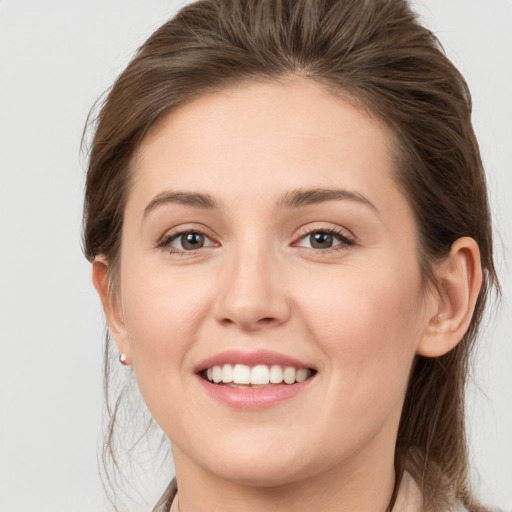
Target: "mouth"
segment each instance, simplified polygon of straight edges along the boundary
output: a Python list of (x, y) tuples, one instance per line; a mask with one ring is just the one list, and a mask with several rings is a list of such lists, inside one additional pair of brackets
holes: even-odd
[(317, 369), (305, 363), (287, 355), (265, 350), (259, 350), (247, 351), (235, 349), (225, 351), (208, 358), (193, 369), (204, 392), (216, 401), (231, 408), (249, 410), (259, 410), (273, 406), (298, 396), (308, 396), (306, 389), (310, 389), (317, 373)]
[(314, 375), (316, 371), (310, 368), (287, 366), (276, 364), (258, 364), (250, 366), (245, 364), (221, 364), (211, 366), (200, 372), (200, 376), (212, 384), (234, 388), (252, 388), (269, 387), (283, 385), (292, 385), (304, 382)]

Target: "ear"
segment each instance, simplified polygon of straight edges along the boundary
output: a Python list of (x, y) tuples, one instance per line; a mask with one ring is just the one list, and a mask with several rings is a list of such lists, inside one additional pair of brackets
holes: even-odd
[(438, 357), (447, 353), (461, 341), (470, 324), (478, 296), (482, 286), (483, 278), (479, 248), (474, 238), (464, 237), (457, 240), (452, 246), (449, 254), (434, 270), (437, 285), (432, 285), (428, 291), (427, 304), (427, 324), (417, 348), (417, 354), (427, 357)]
[(97, 256), (93, 262), (92, 267), (92, 278), (93, 284), (101, 300), (104, 312), (108, 323), (109, 329), (120, 354), (124, 354), (126, 357), (124, 364), (128, 364), (131, 360), (129, 345), (121, 307), (119, 298), (115, 296), (110, 285), (110, 280), (108, 270), (108, 264), (106, 260), (103, 256)]

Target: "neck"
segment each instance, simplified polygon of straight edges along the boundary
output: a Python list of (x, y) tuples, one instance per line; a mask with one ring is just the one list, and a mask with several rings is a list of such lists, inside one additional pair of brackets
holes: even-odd
[(317, 512), (366, 512), (370, 510), (378, 512), (386, 512), (395, 486), (395, 478), (392, 449), (385, 457), (380, 451), (379, 457), (372, 457), (372, 464), (363, 463), (359, 454), (353, 461), (344, 461), (343, 465), (334, 467), (321, 473), (276, 486), (256, 486), (221, 478), (207, 471), (182, 454), (179, 449), (173, 448), (179, 492), (179, 512), (259, 512), (263, 510), (279, 510), (283, 512), (309, 512), (313, 509)]

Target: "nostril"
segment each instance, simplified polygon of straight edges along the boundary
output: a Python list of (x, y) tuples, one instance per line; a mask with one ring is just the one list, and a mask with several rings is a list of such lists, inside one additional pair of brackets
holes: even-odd
[(234, 325), (238, 325), (242, 328), (249, 331), (253, 330), (257, 330), (264, 326), (270, 326), (278, 321), (277, 319), (272, 317), (265, 317), (258, 319), (254, 321), (250, 319), (243, 318), (239, 318), (236, 320), (227, 317), (220, 320), (220, 322), (225, 326)]
[(276, 292), (275, 294), (259, 294), (255, 292), (249, 293), (250, 290), (244, 293), (239, 289), (233, 289), (219, 295), (216, 301), (215, 311), (215, 315), (218, 321), (224, 326), (229, 327), (233, 325), (237, 325), (244, 330), (251, 330), (274, 326), (281, 324), (289, 318), (290, 313), (290, 309), (285, 297), (280, 295)]

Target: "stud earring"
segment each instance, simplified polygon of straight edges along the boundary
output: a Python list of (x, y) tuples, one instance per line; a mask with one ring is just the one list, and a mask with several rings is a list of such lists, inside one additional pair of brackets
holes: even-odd
[(122, 353), (120, 353), (119, 356), (119, 360), (122, 365), (126, 366), (128, 365), (127, 358), (126, 354)]

